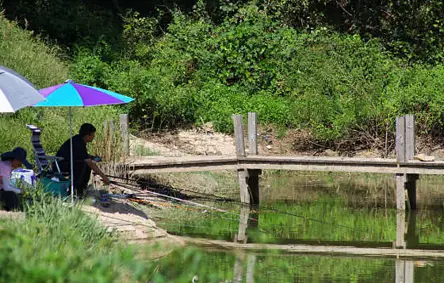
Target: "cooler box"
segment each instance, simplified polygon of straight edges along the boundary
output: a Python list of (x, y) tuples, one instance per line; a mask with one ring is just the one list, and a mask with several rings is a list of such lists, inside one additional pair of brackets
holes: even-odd
[(55, 196), (66, 197), (69, 187), (70, 183), (69, 180), (63, 179), (44, 177), (40, 179), (40, 183), (41, 183), (45, 192), (48, 192), (54, 194)]
[(24, 186), (33, 187), (34, 189), (37, 180), (35, 174), (33, 170), (19, 168), (19, 169), (14, 170), (11, 172), (10, 183), (15, 186), (26, 185)]

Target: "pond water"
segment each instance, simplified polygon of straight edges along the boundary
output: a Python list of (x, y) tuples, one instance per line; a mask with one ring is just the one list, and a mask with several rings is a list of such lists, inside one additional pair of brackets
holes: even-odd
[(193, 277), (197, 276), (200, 282), (441, 282), (444, 275), (444, 267), (442, 262), (418, 260), (410, 261), (353, 257), (342, 257), (311, 255), (263, 254), (235, 253), (230, 252), (187, 250), (174, 253), (160, 261), (159, 265), (157, 282), (191, 282)]
[[(194, 200), (206, 205), (222, 209), (226, 212), (215, 211), (209, 208), (181, 207), (165, 214), (170, 215), (158, 221), (158, 225), (172, 234), (184, 236), (250, 243), (289, 245), (294, 244), (325, 246), (345, 246), (379, 248), (393, 246), (397, 236), (397, 229), (403, 229), (402, 238), (398, 238), (409, 249), (436, 250), (444, 250), (444, 210), (438, 206), (427, 206), (428, 202), (424, 198), (420, 209), (416, 212), (399, 213), (386, 203), (393, 202), (391, 188), (384, 188), (384, 183), (370, 190), (366, 188), (368, 194), (357, 194), (354, 187), (337, 186), (333, 180), (330, 187), (324, 183), (316, 183), (312, 186), (300, 186), (300, 182), (291, 177), (279, 176), (276, 181), (263, 180), (264, 185), (261, 191), (261, 205), (254, 209), (247, 208), (236, 202), (224, 202), (198, 199)], [(175, 252), (159, 261), (154, 282), (191, 282), (194, 277), (194, 282), (444, 282), (444, 262), (439, 259), (419, 258), (401, 259), (378, 257), (339, 256), (328, 254), (299, 254), (268, 251), (254, 252), (225, 250), (219, 247), (205, 249), (189, 247)], [(280, 192), (280, 197), (270, 193), (273, 190)], [(352, 189), (355, 193), (347, 194)]]

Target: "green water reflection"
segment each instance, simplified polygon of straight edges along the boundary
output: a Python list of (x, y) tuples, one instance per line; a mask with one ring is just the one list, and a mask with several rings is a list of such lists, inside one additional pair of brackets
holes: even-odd
[(199, 279), (195, 282), (344, 282), (441, 282), (444, 275), (444, 266), (442, 262), (436, 261), (405, 261), (390, 259), (381, 259), (349, 257), (313, 256), (298, 255), (264, 254), (259, 255), (255, 254), (202, 251), (196, 250), (188, 250), (174, 253), (158, 262), (158, 267), (155, 282), (191, 282), (192, 278)]
[[(252, 243), (294, 244), (369, 247), (392, 247), (395, 242), (405, 242), (406, 248), (444, 250), (444, 213), (442, 207), (422, 205), (420, 211), (401, 214), (387, 204), (393, 202), (389, 179), (377, 180), (378, 184), (364, 188), (360, 191), (351, 186), (347, 179), (347, 187), (336, 186), (335, 182), (331, 181), (330, 187), (318, 185), (308, 191), (306, 186), (299, 190), (300, 181), (296, 182), (295, 190), (281, 189), (292, 182), (280, 177), (278, 183), (261, 191), (262, 201), (258, 208), (246, 209), (236, 202), (196, 201), (225, 210), (225, 213), (204, 209), (185, 207), (162, 212), (165, 216), (157, 220), (159, 226), (174, 234), (185, 236)], [(262, 253), (232, 252), (217, 250), (188, 249), (178, 251), (159, 261), (155, 282), (191, 282), (192, 278), (197, 282), (444, 282), (444, 263), (438, 260), (399, 260), (388, 258), (348, 257), (344, 256)], [(424, 184), (433, 189), (434, 197), (440, 194), (434, 182), (422, 180)], [(438, 203), (432, 198), (423, 198), (423, 203)], [(272, 189), (280, 192), (267, 199)], [(348, 194), (351, 189), (361, 193)], [(397, 230), (402, 232), (397, 240)]]
[[(373, 208), (350, 208), (339, 200), (326, 199), (310, 203), (295, 204), (283, 203), (276, 203), (272, 205), (264, 205), (258, 209), (250, 211), (248, 222), (248, 242), (292, 244), (303, 242), (321, 244), (342, 244), (347, 243), (357, 246), (378, 246), (382, 247), (391, 246), (396, 239), (396, 221), (397, 213), (395, 209)], [(158, 225), (174, 234), (225, 240), (233, 240), (239, 229), (239, 218), (240, 205), (231, 203), (206, 203), (226, 210), (230, 213), (195, 210), (184, 210), (174, 211), (175, 216), (164, 218)], [(405, 218), (406, 233), (405, 238), (409, 240), (410, 247), (421, 246), (421, 248), (430, 248), (444, 244), (444, 219), (442, 210), (422, 210), (417, 212), (406, 213)]]

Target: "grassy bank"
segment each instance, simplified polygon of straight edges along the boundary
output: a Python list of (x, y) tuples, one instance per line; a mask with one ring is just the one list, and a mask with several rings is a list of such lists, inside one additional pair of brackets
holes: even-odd
[[(33, 37), (32, 33), (19, 28), (15, 23), (7, 20), (0, 13), (0, 64), (13, 69), (27, 78), (38, 88), (46, 87), (64, 82), (69, 76), (68, 62), (60, 59), (61, 52), (55, 46), (50, 47), (37, 38)], [(69, 131), (68, 108), (25, 108), (14, 114), (0, 114), (0, 152), (8, 151), (17, 145), (31, 151), (30, 131), (26, 128), (26, 124), (33, 124), (42, 128), (42, 144), (49, 154), (55, 153), (63, 142), (69, 138)], [(76, 134), (82, 123), (88, 122), (94, 124), (98, 130), (98, 141), (103, 137), (103, 124), (105, 120), (118, 120), (117, 115), (120, 107), (97, 107), (88, 109), (78, 108), (73, 108), (73, 122), (74, 134)], [(92, 153), (103, 155), (104, 144), (97, 143), (91, 147)]]
[(58, 199), (50, 197), (34, 198), (32, 204), (25, 207), (25, 219), (20, 221), (0, 219), (0, 263), (2, 267), (0, 274), (0, 282), (103, 282), (136, 281), (148, 277), (149, 272), (143, 262), (132, 261), (136, 253), (131, 249), (120, 244), (117, 237), (109, 232), (94, 219), (80, 211), (78, 207), (72, 207)]

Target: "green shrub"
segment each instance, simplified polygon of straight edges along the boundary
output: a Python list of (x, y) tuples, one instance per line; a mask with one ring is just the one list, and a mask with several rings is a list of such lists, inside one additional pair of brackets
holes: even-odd
[[(128, 106), (137, 127), (164, 128), (211, 121), (219, 131), (228, 132), (232, 131), (231, 115), (235, 113), (245, 114), (251, 111), (258, 111), (260, 123), (274, 125), (280, 128), (298, 128), (310, 131), (319, 144), (336, 147), (387, 147), (386, 137), (393, 137), (395, 116), (408, 113), (415, 114), (421, 126), (420, 133), (439, 136), (442, 128), (441, 100), (438, 90), (441, 84), (440, 75), (440, 66), (412, 65), (390, 54), (380, 39), (365, 39), (357, 35), (340, 34), (323, 27), (304, 32), (288, 26), (272, 11), (270, 6), (262, 6), (254, 2), (236, 5), (230, 8), (220, 22), (213, 22), (200, 3), (190, 15), (175, 11), (171, 22), (162, 36), (153, 39), (154, 19), (142, 19), (138, 14), (126, 19), (129, 28), (125, 37), (137, 51), (126, 53), (124, 59), (111, 62), (103, 61), (99, 50), (78, 53), (72, 70), (75, 78), (135, 97), (137, 101)], [(145, 36), (141, 27), (148, 28)]]

